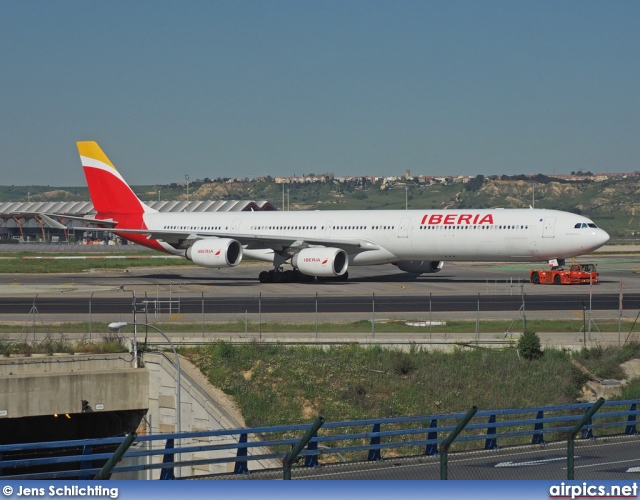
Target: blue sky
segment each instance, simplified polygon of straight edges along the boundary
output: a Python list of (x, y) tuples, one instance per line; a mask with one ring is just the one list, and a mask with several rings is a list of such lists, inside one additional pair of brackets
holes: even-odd
[(79, 140), (96, 140), (131, 184), (171, 183), (189, 178), (282, 175), (332, 172), (336, 175), (400, 175), (408, 168), (415, 175), (530, 173), (566, 173), (577, 169), (607, 172), (640, 170), (640, 1), (385, 1), (281, 0), (187, 1), (26, 1), (0, 2), (0, 168), (2, 185), (39, 184), (57, 186), (84, 184), (75, 144)]

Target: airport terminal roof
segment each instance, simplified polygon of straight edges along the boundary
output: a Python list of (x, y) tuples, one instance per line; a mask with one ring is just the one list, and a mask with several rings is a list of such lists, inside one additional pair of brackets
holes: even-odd
[[(219, 212), (256, 211), (272, 211), (277, 209), (271, 203), (265, 200), (259, 201), (243, 200), (183, 201), (159, 201), (145, 202), (148, 206), (161, 212)], [(50, 213), (80, 216), (96, 213), (91, 202), (83, 201), (74, 201), (70, 202), (52, 201), (44, 202), (39, 201), (35, 202), (0, 202), (0, 216), (10, 216), (16, 214)]]

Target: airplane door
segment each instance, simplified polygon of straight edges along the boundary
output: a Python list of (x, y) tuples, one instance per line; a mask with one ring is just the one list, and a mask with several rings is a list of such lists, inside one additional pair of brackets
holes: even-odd
[(325, 229), (325, 233), (326, 237), (330, 237), (331, 236), (332, 222), (333, 221), (328, 221), (326, 224)]
[(229, 232), (236, 233), (239, 231), (239, 227), (241, 223), (241, 220), (239, 219), (235, 219), (232, 224), (231, 231)]
[(554, 238), (555, 220), (557, 219), (554, 217), (548, 217), (544, 219), (543, 226), (543, 232), (542, 237), (545, 238)]
[(401, 238), (408, 238), (408, 229), (410, 221), (410, 219), (406, 218), (407, 219), (402, 219), (400, 223), (398, 237)]

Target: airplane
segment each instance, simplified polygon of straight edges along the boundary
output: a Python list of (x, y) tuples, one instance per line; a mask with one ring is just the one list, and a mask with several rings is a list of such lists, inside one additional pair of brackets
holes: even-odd
[[(138, 198), (96, 142), (88, 141), (76, 143), (96, 215), (92, 218), (64, 216), (59, 214), (40, 214), (53, 223), (50, 217), (76, 219), (95, 224), (106, 231), (155, 250), (185, 257), (197, 265), (209, 268), (235, 267), (246, 257), (269, 262), (273, 267), (258, 274), (261, 283), (309, 282), (315, 279), (347, 281), (349, 267), (391, 264), (408, 273), (429, 274), (441, 271), (445, 261), (473, 261), (536, 262), (557, 260), (560, 265), (568, 258), (594, 251), (609, 241), (609, 235), (586, 217), (572, 213), (545, 209), (365, 210), (240, 212), (229, 213), (213, 212), (159, 212), (149, 207)], [(293, 269), (283, 270), (284, 263), (289, 263)]]

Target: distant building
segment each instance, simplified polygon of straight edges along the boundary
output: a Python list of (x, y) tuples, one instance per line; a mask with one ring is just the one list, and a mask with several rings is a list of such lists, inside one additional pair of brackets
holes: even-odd
[[(110, 239), (98, 229), (89, 227), (81, 221), (61, 219), (61, 222), (67, 226), (66, 230), (51, 228), (38, 217), (37, 213), (49, 213), (62, 214), (77, 217), (92, 217), (96, 214), (92, 202), (60, 202), (51, 201), (47, 202), (6, 202), (0, 203), (0, 239), (13, 239), (21, 241), (68, 241), (69, 231), (77, 231), (78, 239), (98, 240), (102, 241)], [(275, 206), (265, 200), (260, 201), (242, 200), (190, 201), (150, 201), (145, 202), (150, 207), (161, 212), (210, 212), (267, 211), (277, 210)]]

